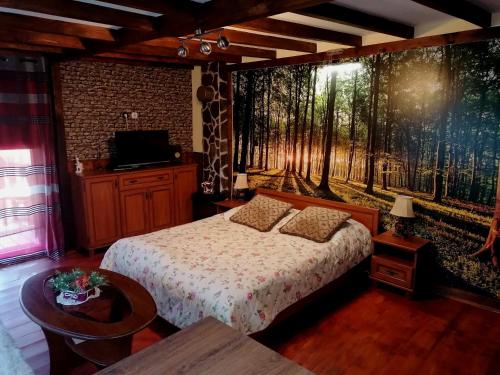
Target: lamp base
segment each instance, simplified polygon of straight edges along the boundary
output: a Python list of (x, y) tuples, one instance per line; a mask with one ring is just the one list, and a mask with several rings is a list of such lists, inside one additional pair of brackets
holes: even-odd
[(394, 236), (406, 238), (413, 236), (414, 232), (413, 231), (413, 227), (411, 219), (407, 218), (398, 217), (394, 226), (393, 233)]

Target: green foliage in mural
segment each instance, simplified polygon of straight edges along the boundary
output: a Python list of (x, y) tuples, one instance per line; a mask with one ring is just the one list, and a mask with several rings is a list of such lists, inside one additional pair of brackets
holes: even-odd
[(500, 150), (500, 40), (463, 45), (439, 47), (384, 54), (336, 64), (291, 66), (255, 71), (234, 73), (234, 170), (248, 171), (252, 185), (297, 192), (379, 208), (383, 214), (383, 225), (387, 230), (392, 226), (388, 212), (397, 193), (413, 195), (417, 216), (416, 229), (419, 235), (431, 239), (434, 244), (436, 275), (449, 284), (500, 298), (498, 287), (500, 275), (485, 253), (482, 257), (471, 257), (485, 242), (491, 220), (497, 187)]

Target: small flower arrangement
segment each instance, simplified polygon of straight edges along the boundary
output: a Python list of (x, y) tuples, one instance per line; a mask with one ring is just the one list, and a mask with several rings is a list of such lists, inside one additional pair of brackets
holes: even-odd
[(106, 278), (95, 270), (88, 274), (77, 267), (70, 272), (62, 272), (56, 271), (55, 276), (48, 281), (53, 290), (60, 292), (57, 298), (57, 302), (66, 305), (75, 305), (83, 303), (92, 298), (97, 298), (100, 294), (100, 290), (98, 287), (106, 284)]

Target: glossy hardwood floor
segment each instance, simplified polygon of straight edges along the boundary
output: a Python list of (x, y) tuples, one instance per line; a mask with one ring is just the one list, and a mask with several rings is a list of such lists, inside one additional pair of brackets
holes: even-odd
[[(337, 293), (317, 303), (274, 329), (259, 339), (264, 344), (318, 374), (500, 374), (500, 320), (498, 314), (444, 298), (437, 297), (426, 300), (410, 300), (392, 291), (371, 286)], [(98, 267), (103, 254), (90, 258), (72, 251), (57, 264), (45, 258), (7, 267), (0, 268), (0, 320), (37, 374), (48, 374), (49, 362), (46, 343), (40, 329), (23, 314), (18, 302), (18, 293), (23, 280), (33, 274), (59, 265), (72, 266), (82, 265)], [(150, 345), (173, 332), (172, 326), (158, 318), (154, 325), (134, 336), (133, 347), (134, 352)], [(91, 365), (87, 364), (77, 369), (74, 374), (91, 374), (97, 370)]]

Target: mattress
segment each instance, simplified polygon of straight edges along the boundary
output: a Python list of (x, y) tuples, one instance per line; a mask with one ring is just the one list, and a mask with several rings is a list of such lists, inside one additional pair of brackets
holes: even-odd
[(371, 253), (371, 236), (368, 228), (353, 220), (347, 221), (328, 243), (318, 243), (298, 237), (279, 233), (278, 228), (291, 218), (291, 214), (274, 227), (271, 232), (263, 232), (229, 221), (221, 214), (203, 220), (143, 235), (121, 239), (111, 246), (103, 258), (101, 267), (128, 276), (141, 284), (150, 292), (156, 303), (159, 315), (179, 328), (183, 328), (209, 315), (248, 335), (265, 329), (281, 311), (340, 276), (366, 258)]

